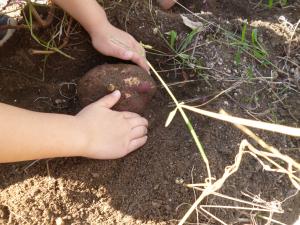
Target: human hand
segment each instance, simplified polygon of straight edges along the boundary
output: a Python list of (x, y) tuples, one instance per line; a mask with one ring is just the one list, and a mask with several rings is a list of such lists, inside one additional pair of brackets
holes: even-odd
[(157, 0), (157, 1), (162, 9), (169, 9), (178, 1), (174, 0)]
[(117, 28), (110, 24), (108, 20), (104, 10), (96, 0), (90, 0), (86, 1), (78, 0), (52, 0), (57, 4), (65, 10), (79, 22), (87, 31), (90, 35), (94, 46), (97, 50), (105, 55), (110, 56), (116, 57), (125, 60), (130, 60), (137, 64), (141, 67), (148, 71), (149, 71), (149, 67), (146, 60), (145, 55), (145, 51), (141, 45), (129, 34)]
[(129, 34), (115, 27), (108, 22), (101, 24), (101, 29), (96, 30), (90, 34), (92, 39), (93, 46), (100, 52), (105, 55), (114, 57), (119, 58), (123, 60), (130, 60), (149, 72), (149, 67), (145, 55), (145, 51), (143, 47)]
[(85, 108), (75, 116), (76, 121), (79, 128), (82, 132), (82, 136), (84, 137), (84, 147), (79, 154), (81, 156), (99, 159), (113, 159), (120, 158), (126, 155), (144, 145), (147, 140), (147, 133), (148, 121), (144, 118), (137, 114), (129, 112), (119, 112), (109, 109), (117, 103), (121, 95), (119, 91), (116, 91), (91, 104)]

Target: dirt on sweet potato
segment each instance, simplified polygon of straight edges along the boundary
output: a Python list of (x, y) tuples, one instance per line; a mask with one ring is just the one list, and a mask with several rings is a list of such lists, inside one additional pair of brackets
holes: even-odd
[(122, 95), (120, 100), (114, 109), (120, 111), (128, 111), (140, 113), (144, 110), (156, 91), (156, 87), (155, 82), (150, 75), (149, 75), (138, 66), (127, 64), (104, 64), (96, 67), (87, 72), (79, 82), (78, 92), (80, 101), (83, 107), (116, 90), (120, 90)]

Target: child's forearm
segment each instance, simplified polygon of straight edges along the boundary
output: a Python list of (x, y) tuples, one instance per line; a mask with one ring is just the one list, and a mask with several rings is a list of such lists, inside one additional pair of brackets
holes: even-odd
[(0, 163), (7, 162), (30, 160), (46, 158), (69, 156), (74, 156), (79, 155), (80, 149), (83, 145), (80, 130), (76, 128), (76, 123), (73, 116), (54, 114), (41, 113), (25, 110), (0, 103), (0, 122), (1, 126), (0, 133)]
[(106, 24), (108, 24), (108, 21), (105, 12), (96, 0), (54, 0), (54, 2), (66, 11), (80, 23), (87, 31), (91, 36), (100, 29)]

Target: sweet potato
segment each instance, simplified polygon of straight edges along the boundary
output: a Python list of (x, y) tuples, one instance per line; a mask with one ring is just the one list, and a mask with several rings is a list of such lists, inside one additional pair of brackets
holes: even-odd
[(113, 109), (120, 111), (127, 111), (139, 113), (143, 112), (145, 108), (155, 93), (156, 91), (156, 84), (152, 77), (139, 67), (134, 65), (124, 64), (106, 64), (95, 67), (86, 73), (79, 82), (78, 90), (79, 100), (83, 107), (116, 90), (120, 90), (121, 94), (121, 99)]

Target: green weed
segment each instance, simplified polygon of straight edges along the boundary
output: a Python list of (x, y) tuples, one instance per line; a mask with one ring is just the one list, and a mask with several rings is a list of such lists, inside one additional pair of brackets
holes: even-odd
[(241, 40), (237, 42), (236, 42), (238, 49), (236, 55), (235, 53), (234, 61), (237, 63), (235, 64), (240, 64), (241, 58), (242, 49), (246, 49), (247, 47), (246, 41), (246, 37), (247, 23), (244, 23), (242, 30), (241, 36)]
[(282, 7), (287, 5), (288, 4), (288, 0), (274, 0), (276, 1), (272, 0), (268, 0), (268, 1), (267, 5), (269, 9), (272, 9), (275, 4), (278, 4)]
[(177, 32), (173, 30), (169, 31), (171, 32), (165, 33), (170, 37), (169, 44), (170, 48), (175, 51), (175, 45), (177, 38)]
[(192, 54), (188, 53), (194, 48), (189, 48), (189, 47), (193, 42), (194, 38), (197, 36), (200, 31), (199, 29), (194, 29), (181, 41), (178, 44), (178, 35), (176, 31), (172, 30), (167, 33), (166, 33), (169, 37), (168, 43), (169, 47), (175, 52), (174, 60), (178, 63), (184, 68), (184, 67), (191, 68), (198, 72), (201, 72), (201, 64), (200, 60), (196, 58)]
[[(233, 41), (230, 45), (237, 47), (237, 51), (234, 57), (234, 59), (235, 63), (239, 65), (241, 62), (241, 56), (243, 52), (248, 54), (252, 56), (263, 65), (267, 65), (270, 64), (268, 57), (269, 56), (267, 52), (259, 41), (258, 38), (258, 31), (256, 28), (252, 29), (251, 34), (251, 41), (246, 40), (247, 27), (247, 23), (244, 23), (242, 29), (241, 37), (240, 40), (233, 39)], [(232, 39), (232, 36), (228, 36), (231, 37)]]
[(253, 68), (254, 67), (250, 66), (248, 68), (247, 66), (246, 73), (249, 80), (250, 80), (254, 79), (254, 75)]

